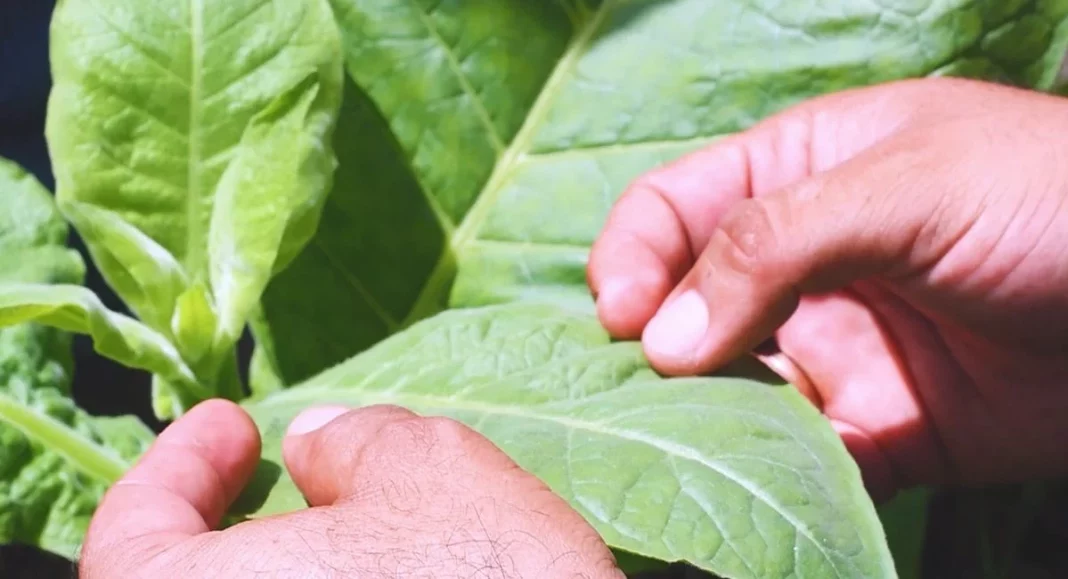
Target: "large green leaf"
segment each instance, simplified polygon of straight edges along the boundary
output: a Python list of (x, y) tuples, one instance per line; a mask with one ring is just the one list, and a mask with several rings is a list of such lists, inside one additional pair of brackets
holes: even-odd
[(331, 141), (341, 96), (343, 73), (339, 35), (327, 0), (148, 0), (132, 3), (121, 0), (60, 0), (53, 16), (50, 55), (55, 85), (49, 101), (47, 129), (60, 207), (84, 238), (105, 279), (147, 325), (174, 343), (201, 381), (227, 397), (238, 396), (232, 350), (270, 277), (292, 260), (314, 232), (336, 163)]
[(850, 87), (931, 74), (976, 75), (1044, 89), (1052, 86), (1068, 41), (1068, 0), (921, 0), (786, 2), (779, 0), (608, 0), (602, 2), (503, 0), (332, 0), (344, 37), (347, 66), (352, 82), (335, 141), (341, 164), (319, 231), (295, 264), (269, 286), (256, 330), (266, 355), (285, 382), (296, 382), (369, 346), (387, 334), (445, 306), (465, 306), (520, 300), (548, 301), (581, 309), (590, 305), (583, 283), (587, 252), (614, 200), (638, 174), (808, 97)]
[[(142, 453), (153, 434), (133, 417), (95, 418), (77, 409), (70, 397), (70, 335), (63, 331), (35, 324), (21, 324), (0, 329), (0, 543), (18, 542), (32, 544), (72, 559), (76, 556), (90, 518), (103, 491), (134, 457)], [(64, 247), (68, 231), (46, 190), (29, 175), (10, 162), (0, 159), (0, 285), (15, 282), (42, 284), (80, 282), (84, 267), (78, 255)]]
[[(800, 577), (894, 577), (893, 566), (875, 510), (862, 485), (858, 471), (839, 438), (817, 411), (791, 386), (730, 376), (662, 380), (647, 366), (637, 343), (612, 343), (593, 316), (570, 313), (550, 305), (514, 304), (449, 311), (424, 321), (303, 384), (246, 405), (264, 433), (264, 458), (279, 466), (281, 435), (294, 415), (309, 404), (340, 403), (359, 406), (382, 403), (401, 405), (425, 413), (451, 416), (476, 428), (567, 500), (593, 524), (611, 546), (658, 559), (687, 561), (723, 576), (735, 578)], [(291, 481), (281, 478), (260, 501), (255, 517), (303, 508), (306, 503)]]

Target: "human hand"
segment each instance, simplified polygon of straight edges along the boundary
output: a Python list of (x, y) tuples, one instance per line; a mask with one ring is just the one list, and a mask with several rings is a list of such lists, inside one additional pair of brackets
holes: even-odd
[(312, 409), (294, 420), (283, 446), (286, 467), (312, 508), (238, 524), (222, 531), (212, 531), (254, 471), (260, 455), (260, 438), (254, 424), (238, 406), (215, 399), (201, 404), (170, 426), (132, 470), (108, 491), (91, 523), (80, 562), (80, 576), (88, 579), (250, 577), (452, 577), (623, 578), (610, 551), (591, 527), (557, 495), (520, 468), (489, 441), (458, 423), (444, 418), (422, 418), (397, 407), (377, 406), (356, 410), (334, 407)]
[(914, 484), (1009, 482), (1068, 473), (1068, 215), (1068, 100), (972, 81), (927, 78), (850, 91), (811, 100), (638, 179), (617, 203), (590, 256), (589, 278), (601, 321), (616, 338), (641, 338), (651, 365), (666, 374), (704, 374), (774, 338), (779, 352), (762, 357), (822, 409), (841, 434), (877, 499)]

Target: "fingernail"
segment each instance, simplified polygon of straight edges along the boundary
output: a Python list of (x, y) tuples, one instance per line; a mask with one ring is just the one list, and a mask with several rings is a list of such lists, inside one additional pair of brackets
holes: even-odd
[(300, 413), (290, 424), (285, 436), (294, 436), (306, 434), (317, 430), (341, 415), (347, 413), (350, 409), (346, 407), (338, 406), (321, 406), (307, 409)]
[(648, 349), (673, 358), (685, 358), (693, 355), (708, 330), (709, 318), (708, 308), (704, 299), (696, 290), (688, 290), (673, 300), (650, 321), (644, 332), (643, 341)]

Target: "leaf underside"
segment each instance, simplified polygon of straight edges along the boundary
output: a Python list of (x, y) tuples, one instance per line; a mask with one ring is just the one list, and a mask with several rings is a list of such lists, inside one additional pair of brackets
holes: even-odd
[(1068, 0), (927, 0), (787, 2), (776, 0), (605, 0), (601, 2), (331, 0), (342, 31), (349, 79), (335, 143), (340, 165), (318, 232), (293, 265), (269, 286), (255, 330), (274, 375), (263, 380), (293, 384), (362, 350), (391, 333), (443, 308), (532, 300), (588, 311), (591, 304), (584, 284), (587, 253), (616, 197), (642, 172), (742, 129), (805, 98), (846, 88), (926, 75), (972, 76), (1043, 89), (1052, 88), (1068, 43)]
[[(857, 469), (834, 432), (795, 389), (770, 380), (760, 381), (725, 374), (714, 378), (662, 379), (649, 369), (637, 343), (612, 343), (593, 317), (567, 312), (551, 305), (522, 304), (455, 310), (428, 319), (300, 385), (245, 405), (263, 432), (265, 460), (281, 472), (280, 442), (289, 421), (306, 405), (332, 403), (352, 405), (397, 404), (423, 413), (453, 417), (479, 430), (528, 471), (535, 473), (590, 521), (611, 546), (665, 561), (686, 561), (726, 577), (893, 577), (893, 566), (874, 507), (865, 493)], [(255, 517), (304, 508), (304, 499), (290, 480), (284, 478), (255, 486), (241, 504)]]

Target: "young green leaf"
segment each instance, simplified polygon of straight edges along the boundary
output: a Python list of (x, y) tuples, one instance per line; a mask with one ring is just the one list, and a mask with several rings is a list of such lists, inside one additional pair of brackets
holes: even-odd
[[(613, 547), (664, 561), (683, 560), (726, 577), (894, 577), (893, 564), (874, 508), (865, 491), (857, 469), (834, 430), (794, 388), (774, 382), (726, 376), (662, 380), (647, 365), (637, 343), (612, 343), (593, 317), (570, 313), (549, 305), (515, 304), (449, 311), (426, 320), (302, 384), (245, 405), (263, 430), (265, 459), (280, 465), (280, 441), (287, 424), (302, 408), (312, 404), (397, 404), (425, 413), (455, 417), (477, 429), (573, 505)], [(291, 481), (282, 478), (260, 501), (256, 517), (304, 508), (304, 500)]]
[[(132, 460), (141, 454), (153, 437), (150, 431), (134, 417), (94, 418), (77, 409), (70, 397), (70, 336), (66, 332), (34, 323), (0, 328), (0, 544), (15, 542), (31, 544), (69, 558), (75, 558), (90, 518), (103, 491)], [(0, 288), (12, 283), (34, 284), (79, 283), (83, 274), (83, 265), (76, 253), (64, 247), (68, 230), (46, 190), (35, 179), (9, 161), (0, 159)]]
[(177, 389), (184, 402), (189, 403), (209, 397), (210, 393), (198, 382), (196, 377), (167, 338), (138, 321), (107, 309), (93, 292), (81, 286), (37, 284), (6, 283), (0, 285), (0, 327), (32, 322), (43, 323), (63, 330), (90, 335), (93, 339), (95, 349), (101, 354), (131, 367), (148, 370), (160, 376)]
[(319, 231), (299, 259), (268, 288), (257, 336), (273, 335), (273, 366), (287, 384), (299, 381), (365, 348), (390, 333), (442, 307), (535, 300), (588, 309), (585, 275), (586, 255), (617, 195), (640, 173), (811, 96), (862, 85), (930, 74), (973, 75), (1044, 89), (1051, 88), (1068, 45), (1068, 8), (1065, 3), (986, 0), (864, 2), (832, 0), (794, 3), (762, 0), (572, 1), (487, 0), (475, 2), (332, 0), (344, 37), (347, 68), (356, 87), (348, 91), (336, 143), (341, 165)]
[(55, 171), (58, 203), (84, 238), (104, 277), (143, 322), (174, 344), (210, 393), (234, 393), (233, 348), (268, 279), (290, 261), (314, 231), (335, 163), (331, 139), (341, 96), (343, 74), (339, 34), (327, 0), (193, 0), (188, 2), (97, 0), (60, 0), (53, 17), (50, 55), (55, 83), (48, 109), (47, 136)]
[(85, 239), (107, 239), (92, 255), (94, 263), (99, 270), (108, 272), (108, 282), (142, 320), (151, 327), (166, 328), (174, 316), (173, 310), (189, 283), (183, 268), (168, 251), (116, 213), (91, 204), (69, 201), (64, 204), (64, 214)]
[[(271, 276), (285, 267), (312, 236), (318, 224), (320, 208), (330, 185), (336, 161), (333, 156), (323, 154), (324, 138), (332, 129), (333, 117), (314, 114), (320, 90), (316, 77), (309, 76), (252, 119), (232, 162), (218, 184), (217, 198), (208, 236), (209, 277), (220, 316), (216, 338), (232, 344), (237, 341)], [(321, 125), (307, 131), (315, 122)]]

